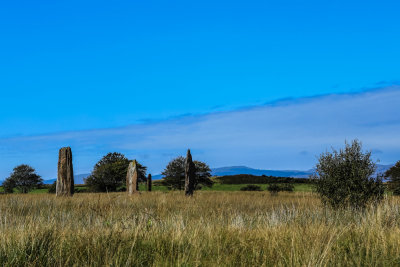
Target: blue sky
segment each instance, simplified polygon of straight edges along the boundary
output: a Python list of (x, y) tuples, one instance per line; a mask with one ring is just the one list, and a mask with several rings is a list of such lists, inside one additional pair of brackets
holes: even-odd
[[(343, 144), (344, 140), (357, 137), (385, 163), (392, 163), (400, 159), (400, 150), (396, 144), (387, 144), (388, 140), (399, 143), (396, 137), (399, 113), (394, 107), (399, 102), (400, 66), (400, 3), (396, 1), (119, 1), (10, 1), (0, 6), (0, 156), (0, 179), (8, 175), (16, 164), (31, 163), (46, 178), (55, 177), (57, 150), (62, 145), (73, 146), (77, 173), (88, 172), (102, 154), (111, 151), (120, 151), (145, 162), (153, 173), (159, 172), (172, 156), (184, 153), (189, 146), (213, 167), (238, 164), (261, 168), (308, 169), (315, 165), (315, 155), (334, 145)], [(227, 138), (240, 130), (228, 123), (240, 113), (272, 106), (282, 108), (282, 113), (264, 112), (261, 120), (268, 124), (249, 124), (239, 137)], [(295, 107), (302, 102), (324, 103), (314, 107), (316, 114), (326, 106), (337, 112), (326, 113), (323, 119), (312, 119), (315, 114)], [(222, 114), (218, 136), (201, 135), (202, 130), (209, 134), (211, 126), (195, 123)], [(340, 102), (342, 97), (365, 104), (357, 109), (357, 115), (348, 114), (340, 121), (335, 114), (344, 110), (351, 110), (349, 102)], [(282, 132), (293, 132), (288, 143), (279, 141)], [(334, 139), (331, 135), (333, 124), (342, 126)], [(380, 103), (371, 102), (369, 95), (380, 96)], [(310, 133), (306, 133), (295, 125), (306, 125)], [(230, 146), (237, 148), (228, 156), (224, 153)], [(316, 131), (318, 135), (312, 139), (304, 137)], [(292, 122), (293, 112), (302, 117)], [(272, 161), (277, 149), (284, 151)], [(353, 118), (363, 118), (362, 127)], [(375, 110), (379, 116), (373, 116), (369, 110)], [(386, 132), (377, 132), (379, 124)], [(159, 148), (153, 148), (148, 136)], [(89, 133), (95, 133), (94, 140)]]

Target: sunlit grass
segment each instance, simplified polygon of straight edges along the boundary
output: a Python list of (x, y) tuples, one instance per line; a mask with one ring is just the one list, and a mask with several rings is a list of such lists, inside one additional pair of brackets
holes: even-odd
[(400, 200), (396, 197), (389, 197), (377, 208), (371, 208), (361, 213), (348, 210), (336, 212), (323, 208), (314, 194), (305, 192), (291, 193), (281, 193), (277, 196), (272, 196), (267, 192), (210, 192), (200, 191), (192, 198), (185, 198), (182, 192), (146, 192), (130, 197), (123, 193), (99, 194), (76, 194), (71, 198), (58, 198), (49, 194), (26, 194), (0, 195), (0, 265), (19, 266), (97, 266), (101, 265), (124, 266), (306, 266), (391, 266), (400, 264)]
[[(210, 187), (203, 187), (202, 186), (201, 191), (240, 191), (240, 187), (241, 188), (247, 185), (245, 184), (221, 184), (217, 183)], [(294, 191), (297, 192), (311, 192), (312, 190), (312, 185), (310, 184), (294, 184)], [(167, 192), (169, 191), (167, 187), (158, 185), (153, 185), (152, 190), (155, 191)], [(30, 193), (36, 194), (47, 193), (49, 189), (43, 188), (39, 188), (41, 189), (33, 189)], [(139, 190), (143, 192), (144, 191), (146, 191), (146, 186), (144, 183), (140, 183), (139, 186)], [(259, 186), (260, 186), (262, 190), (267, 190), (268, 184), (255, 184)], [(75, 189), (88, 189), (87, 187), (83, 185), (78, 185), (80, 186), (75, 185)], [(2, 187), (0, 187), (0, 192), (4, 192), (4, 191)], [(16, 193), (19, 190), (15, 190)]]

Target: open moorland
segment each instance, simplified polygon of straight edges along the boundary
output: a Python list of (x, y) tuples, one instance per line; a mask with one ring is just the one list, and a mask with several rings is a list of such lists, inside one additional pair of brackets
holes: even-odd
[(87, 266), (242, 266), (391, 266), (400, 264), (400, 198), (387, 195), (378, 207), (371, 207), (359, 213), (349, 209), (336, 211), (323, 207), (315, 194), (308, 192), (280, 193), (275, 197), (266, 192), (225, 192), (197, 191), (192, 199), (185, 197), (182, 192), (143, 192), (139, 195), (129, 196), (125, 193), (78, 193), (72, 198), (57, 198), (51, 194), (0, 194), (0, 266)]

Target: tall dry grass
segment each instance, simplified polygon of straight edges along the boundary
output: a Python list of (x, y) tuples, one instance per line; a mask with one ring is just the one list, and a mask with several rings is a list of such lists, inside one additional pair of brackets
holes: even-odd
[(197, 192), (193, 198), (187, 198), (178, 192), (165, 193), (153, 192), (130, 197), (123, 193), (101, 194), (78, 194), (71, 198), (56, 198), (52, 195), (0, 195), (0, 265), (7, 266), (212, 266), (391, 266), (400, 264), (400, 200), (389, 196), (379, 207), (360, 212), (348, 210), (336, 212), (322, 207), (318, 199), (312, 193), (287, 193), (275, 197), (263, 192)]

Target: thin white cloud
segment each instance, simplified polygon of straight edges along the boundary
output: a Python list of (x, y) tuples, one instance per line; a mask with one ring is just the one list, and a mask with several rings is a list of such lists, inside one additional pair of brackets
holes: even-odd
[(400, 110), (397, 105), (400, 101), (400, 87), (393, 86), (377, 90), (354, 94), (330, 95), (290, 100), (228, 112), (217, 112), (206, 115), (182, 117), (159, 122), (153, 122), (119, 128), (63, 133), (40, 136), (0, 139), (0, 154), (3, 159), (0, 164), (0, 175), (7, 175), (15, 165), (26, 162), (35, 166), (46, 178), (55, 175), (57, 163), (57, 154), (60, 147), (70, 145), (73, 149), (75, 160), (75, 169), (77, 173), (89, 171), (95, 162), (104, 154), (111, 151), (121, 151), (131, 158), (137, 158), (157, 174), (172, 157), (183, 154), (187, 148), (192, 148), (194, 157), (207, 161), (212, 167), (231, 165), (246, 165), (258, 168), (283, 169), (305, 169), (313, 167), (317, 155), (331, 147), (342, 147), (345, 140), (360, 139), (366, 149), (374, 149), (383, 163), (391, 163), (400, 159)]

